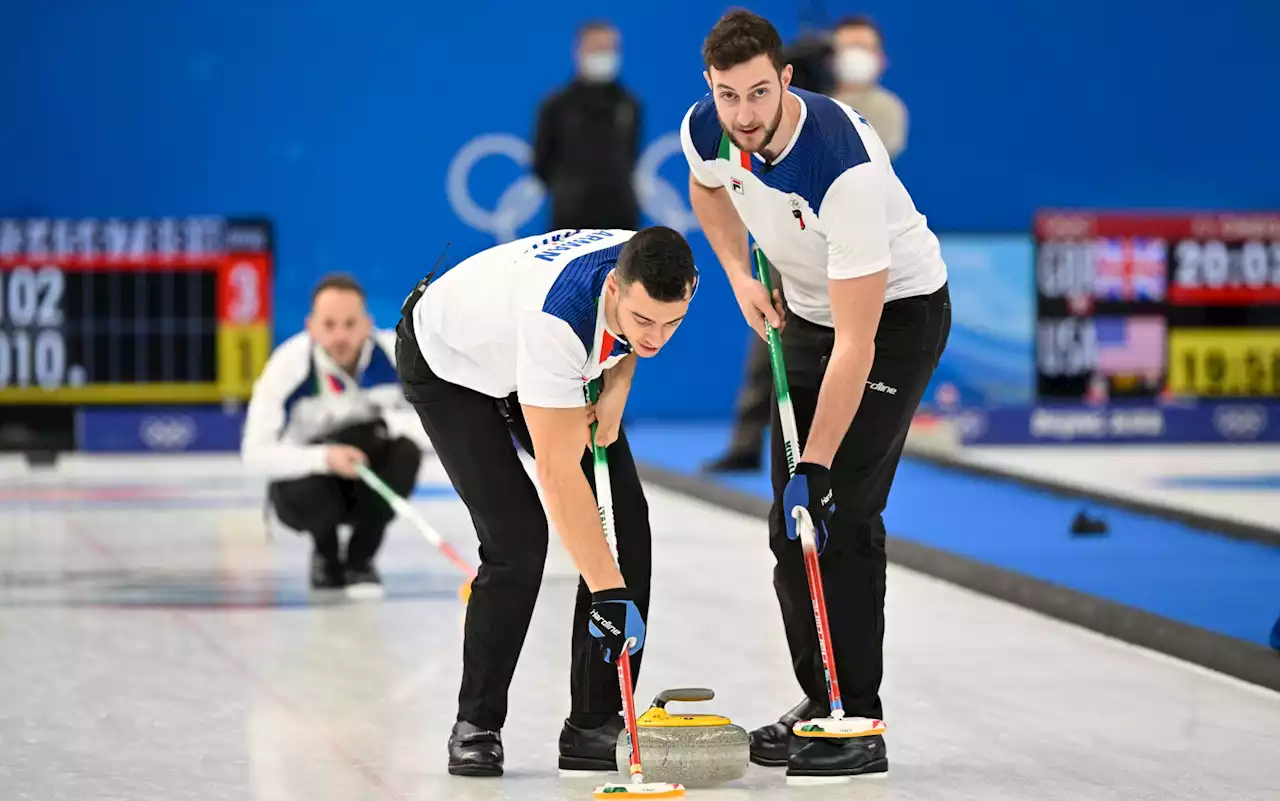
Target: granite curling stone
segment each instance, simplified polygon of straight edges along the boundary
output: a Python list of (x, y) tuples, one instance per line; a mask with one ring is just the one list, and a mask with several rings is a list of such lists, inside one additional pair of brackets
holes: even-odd
[[(651, 707), (637, 719), (641, 760), (646, 781), (678, 783), (690, 788), (713, 786), (740, 778), (746, 773), (749, 760), (749, 734), (741, 727), (733, 724), (729, 718), (711, 714), (672, 714), (664, 708), (670, 701), (691, 702), (709, 701), (714, 698), (714, 691), (703, 688), (664, 689), (654, 700)], [(625, 726), (618, 739), (616, 757), (620, 775), (629, 778), (629, 750)]]

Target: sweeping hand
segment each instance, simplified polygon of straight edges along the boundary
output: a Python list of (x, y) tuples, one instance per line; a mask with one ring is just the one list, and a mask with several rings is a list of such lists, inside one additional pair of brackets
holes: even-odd
[(349, 445), (339, 444), (328, 445), (325, 452), (327, 466), (335, 474), (343, 478), (352, 479), (357, 477), (356, 469), (357, 465), (368, 465), (368, 459), (364, 452), (358, 448)]
[(635, 642), (629, 649), (629, 654), (633, 655), (644, 647), (645, 625), (638, 609), (625, 588), (618, 588), (593, 593), (591, 607), (589, 611), (589, 633), (602, 644), (605, 661), (612, 664), (618, 659), (627, 640), (634, 638)]
[(594, 406), (594, 419), (597, 425), (594, 443), (603, 447), (607, 447), (613, 444), (618, 438), (627, 396), (627, 391), (606, 386), (599, 396)]
[(775, 289), (772, 300), (768, 292), (760, 282), (749, 277), (741, 277), (733, 281), (732, 289), (745, 319), (759, 337), (768, 341), (764, 325), (766, 320), (781, 333), (785, 326), (785, 315), (780, 292)]
[(812, 523), (818, 552), (822, 553), (828, 537), (830, 522), (835, 510), (834, 498), (829, 469), (815, 463), (801, 462), (797, 465), (795, 473), (786, 486), (783, 493), (783, 509), (788, 539), (799, 539), (798, 521), (791, 512), (797, 507), (803, 507)]

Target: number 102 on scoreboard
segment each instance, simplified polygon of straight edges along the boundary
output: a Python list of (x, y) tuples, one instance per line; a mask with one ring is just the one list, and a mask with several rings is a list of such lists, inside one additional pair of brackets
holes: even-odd
[(0, 271), (0, 388), (12, 387), (23, 388), (35, 386), (49, 391), (67, 384), (78, 386), (85, 382), (85, 369), (79, 365), (67, 365), (67, 348), (63, 330), (64, 314), (62, 303), (65, 287), (65, 277), (61, 270), (49, 264), (37, 269), (27, 265), (20, 265), (9, 271)]

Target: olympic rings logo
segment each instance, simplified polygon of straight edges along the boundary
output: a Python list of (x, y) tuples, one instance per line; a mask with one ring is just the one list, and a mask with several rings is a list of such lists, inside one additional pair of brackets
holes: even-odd
[(154, 450), (183, 450), (195, 439), (197, 432), (195, 421), (188, 415), (177, 416), (145, 416), (139, 426), (139, 436), (145, 445)]
[[(487, 133), (475, 137), (458, 150), (449, 165), (446, 177), (446, 193), (450, 205), (461, 220), (473, 229), (490, 234), (500, 243), (517, 239), (519, 230), (537, 214), (545, 199), (545, 190), (540, 181), (527, 171), (532, 162), (532, 149), (526, 141), (507, 133)], [(697, 220), (681, 191), (659, 175), (660, 168), (673, 156), (683, 156), (679, 132), (669, 132), (651, 143), (640, 155), (634, 175), (635, 190), (641, 210), (655, 222), (685, 234), (698, 228)], [(525, 171), (502, 191), (492, 209), (482, 207), (471, 194), (470, 177), (476, 165), (488, 157), (504, 157)]]

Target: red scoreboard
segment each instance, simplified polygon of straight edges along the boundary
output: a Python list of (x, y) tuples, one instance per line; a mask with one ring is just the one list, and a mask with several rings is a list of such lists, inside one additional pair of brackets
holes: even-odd
[(1035, 220), (1037, 316), (1036, 347), (1038, 395), (1040, 399), (1104, 401), (1114, 398), (1280, 398), (1280, 214), (1241, 213), (1149, 214), (1045, 210)]
[(272, 227), (267, 220), (252, 218), (193, 217), (144, 219), (0, 219), (0, 404), (35, 406), (53, 405), (214, 403), (247, 397), (271, 350)]

